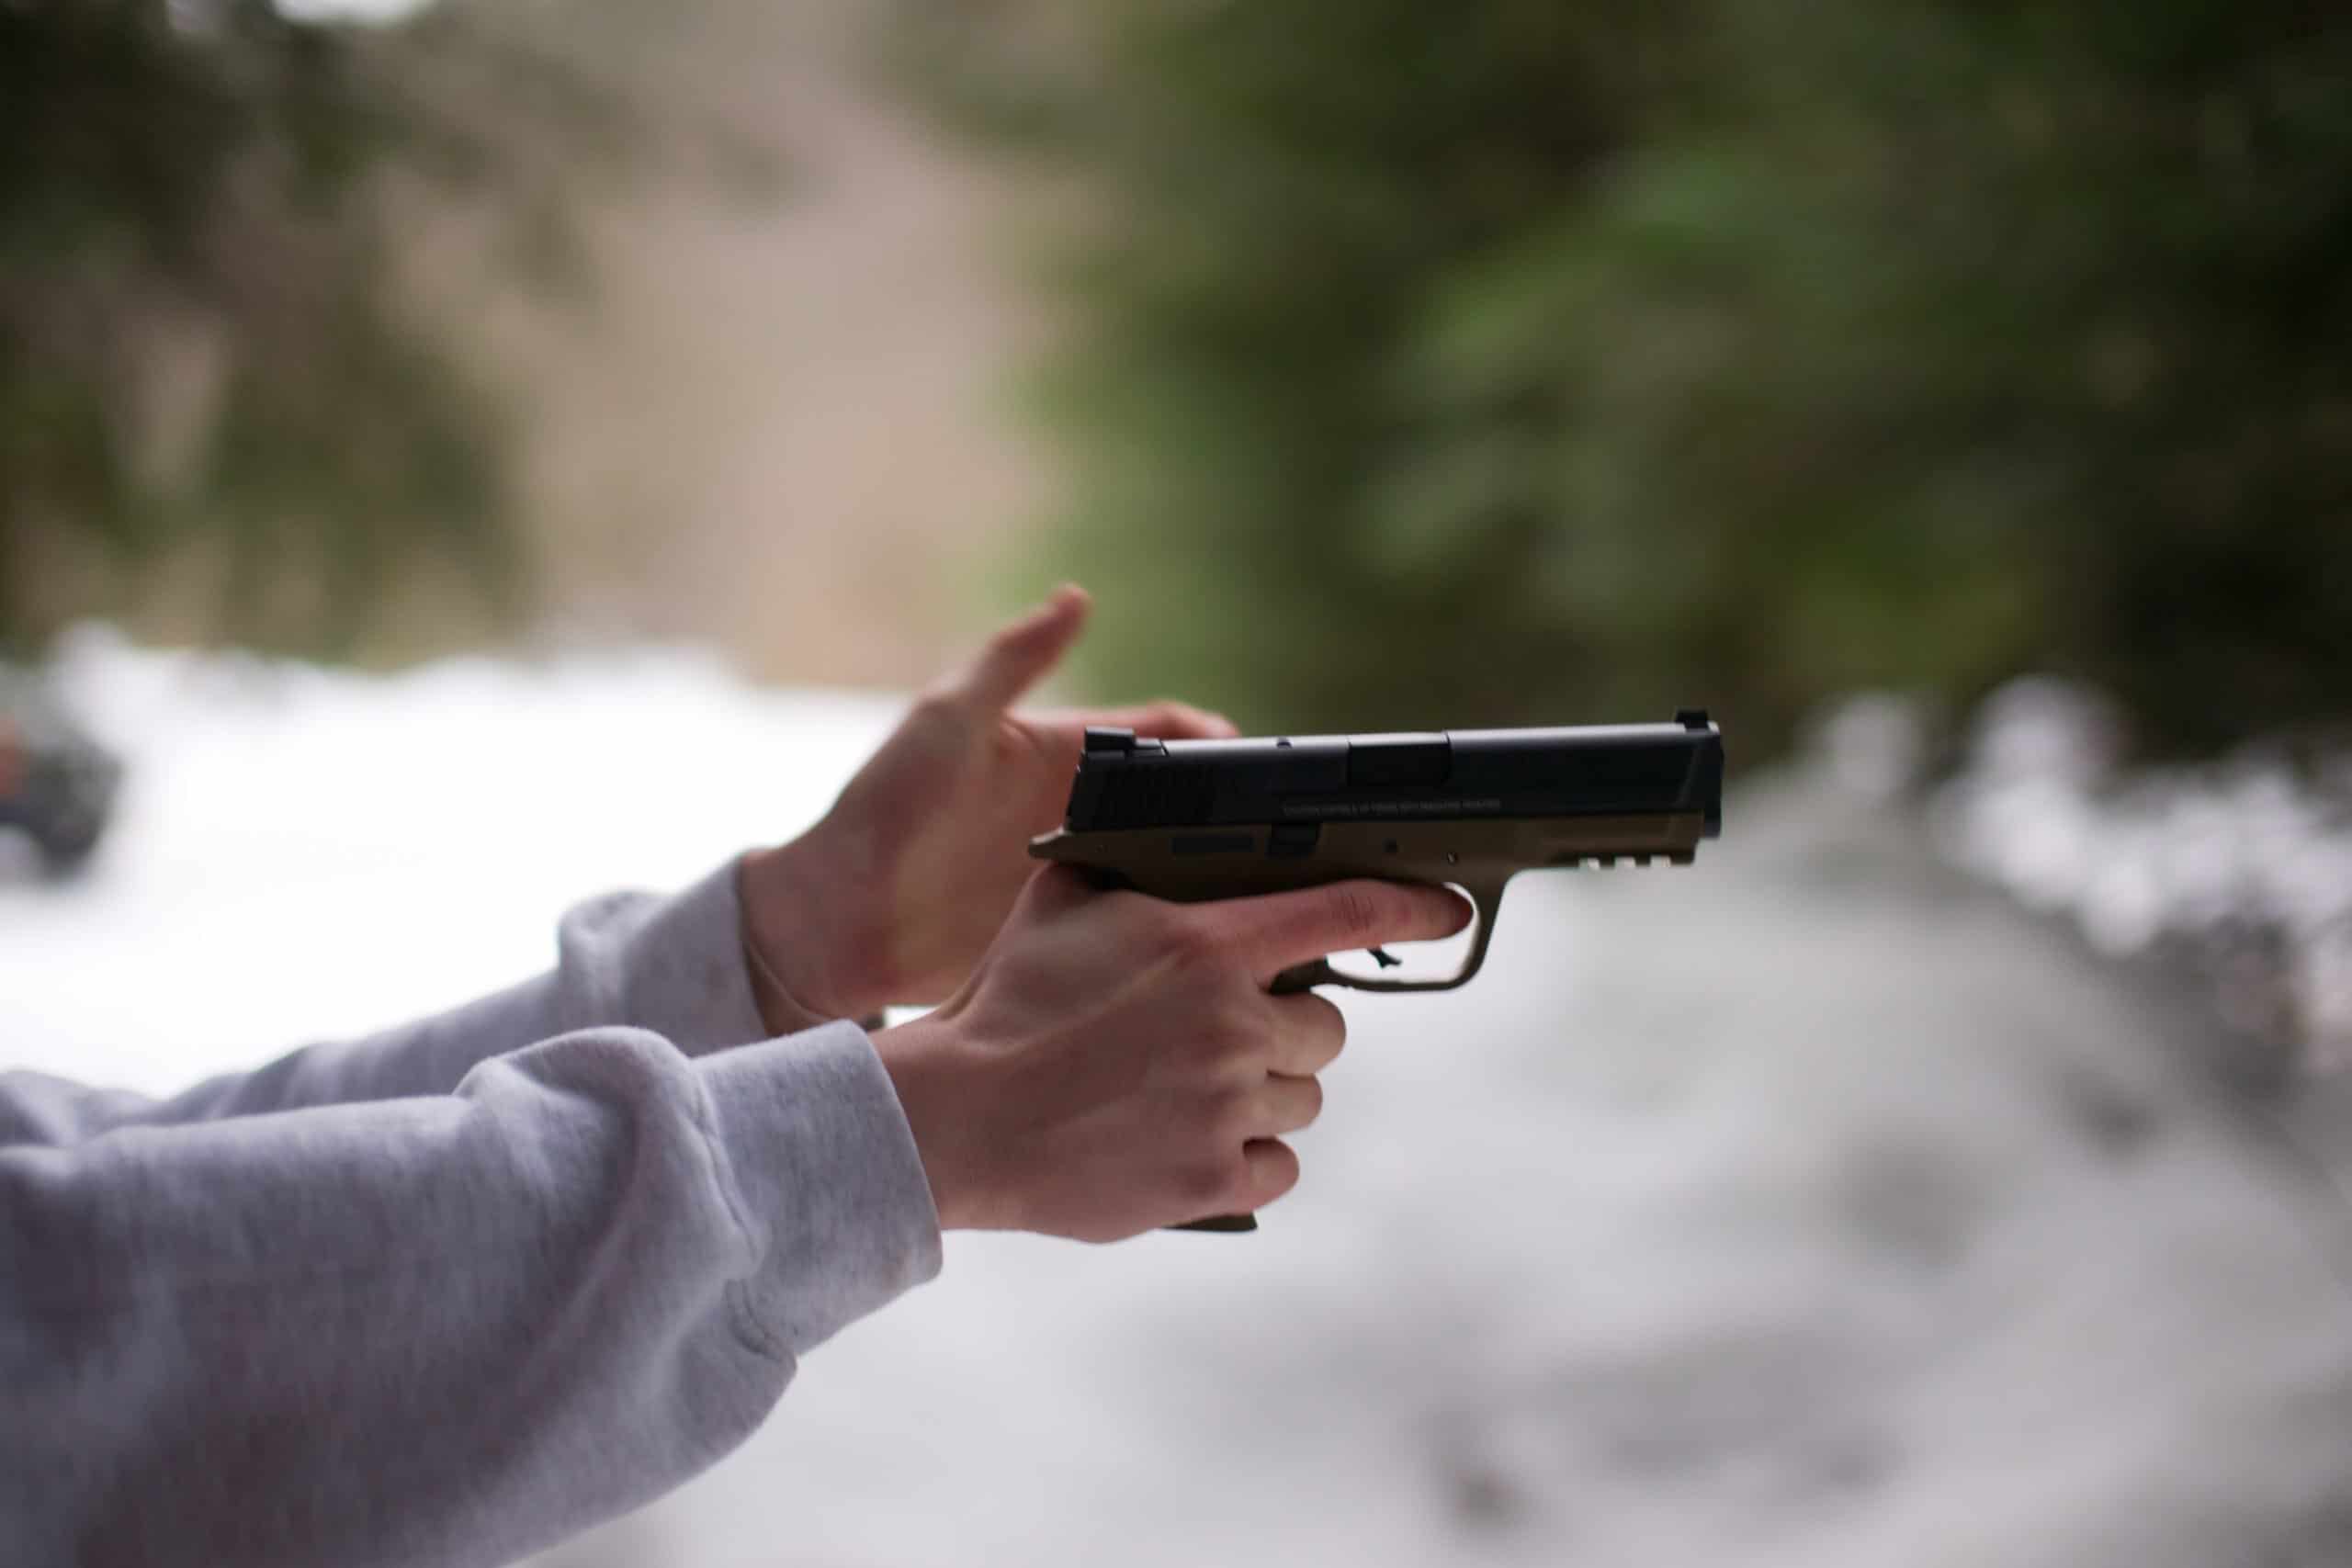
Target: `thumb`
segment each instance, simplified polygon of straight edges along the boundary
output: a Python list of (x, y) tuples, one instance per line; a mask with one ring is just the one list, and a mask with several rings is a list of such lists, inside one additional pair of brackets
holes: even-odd
[(981, 712), (998, 712), (1009, 707), (1058, 664), (1081, 631), (1091, 603), (1087, 593), (1075, 585), (1064, 584), (1042, 606), (996, 632), (957, 683), (958, 694)]

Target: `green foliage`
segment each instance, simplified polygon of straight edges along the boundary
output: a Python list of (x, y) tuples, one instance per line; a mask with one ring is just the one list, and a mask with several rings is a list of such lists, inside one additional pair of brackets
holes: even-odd
[(400, 151), (455, 155), (467, 139), (405, 104), (366, 35), (288, 22), (264, 0), (174, 6), (144, 0), (23, 0), (0, 8), (0, 637), (21, 646), (47, 632), (57, 604), (31, 574), (57, 558), (56, 539), (98, 540), (123, 562), (145, 561), (194, 538), (228, 541), (224, 630), (255, 640), (337, 649), (361, 633), (388, 575), (420, 547), (447, 547), (494, 591), (508, 567), (498, 527), (497, 429), (486, 400), (398, 311), (385, 276), (391, 239), (362, 178)]
[(77, 604), (45, 575), (94, 552), (134, 581), (145, 567), (192, 555), (220, 583), (214, 631), (248, 643), (348, 654), (377, 630), (403, 571), (431, 562), (474, 585), (481, 611), (510, 608), (523, 575), (508, 526), (508, 418), (455, 344), (408, 306), (400, 263), (418, 208), (481, 218), (508, 276), (541, 287), (586, 281), (571, 216), (581, 181), (662, 167), (765, 197), (776, 183), (775, 150), (701, 107), (660, 101), (646, 81), (667, 57), (648, 31), (684, 32), (708, 22), (708, 0), (679, 0), (651, 18), (636, 0), (575, 0), (561, 15), (447, 0), (396, 28), (300, 23), (265, 0), (0, 0), (0, 651), (37, 645)]
[(2280, 0), (1639, 4), (1118, 0), (1054, 11), (935, 1), (906, 9), (917, 73), (962, 126), (1079, 177), (1085, 194), (1049, 281), (1069, 326), (1039, 401), (1069, 454), (1073, 503), (1049, 553), (1114, 600), (1096, 637), (1102, 674), (1123, 686), (1185, 683), (1282, 726), (1630, 716), (1705, 700), (1753, 746), (1776, 741), (1821, 696), (1870, 682), (1962, 700), (2030, 668), (2079, 673), (2120, 693), (2158, 746), (2192, 749), (2344, 716), (2352, 669), (2352, 18)]

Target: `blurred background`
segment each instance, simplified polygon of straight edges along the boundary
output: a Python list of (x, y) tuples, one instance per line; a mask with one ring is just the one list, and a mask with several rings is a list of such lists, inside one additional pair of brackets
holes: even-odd
[(1522, 880), (1479, 985), (1458, 997), (1362, 1005), (1302, 1191), (1250, 1243), (1171, 1235), (1109, 1251), (955, 1237), (942, 1280), (814, 1357), (771, 1427), (700, 1483), (548, 1559), (559, 1565), (1095, 1562), (2333, 1564), (2352, 1559), (2352, 1248), (2336, 1182), (2352, 1166), (2352, 19), (2284, 2), (1613, 0), (17, 0), (0, 10), (0, 1045), (11, 1062), (152, 1090), (454, 1000), (542, 964), (562, 904), (616, 882), (673, 883), (813, 818), (917, 685), (1006, 611), (1073, 577), (1102, 601), (1067, 695), (1184, 694), (1264, 730), (1651, 719), (1703, 702), (1724, 725), (1737, 779), (1724, 838), (1692, 872)]

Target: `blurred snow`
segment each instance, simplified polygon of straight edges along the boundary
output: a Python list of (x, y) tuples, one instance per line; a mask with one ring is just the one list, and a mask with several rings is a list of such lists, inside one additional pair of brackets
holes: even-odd
[(385, 26), (408, 19), (432, 4), (433, 0), (277, 0), (277, 9), (294, 21), (322, 23), (345, 21)]
[(1982, 712), (1971, 762), (1938, 802), (1943, 838), (1958, 863), (2011, 890), (2032, 908), (2069, 914), (2092, 943), (2113, 955), (2138, 954), (2177, 939), (2211, 969), (2225, 1017), (2242, 1032), (2300, 1041), (2311, 1066), (2330, 1069), (2352, 1063), (2352, 757), (2311, 775), (2258, 749), (2218, 763), (2116, 771), (2118, 717), (2094, 695), (2059, 682), (2018, 681), (1993, 695)]
[(86, 877), (59, 885), (0, 878), (0, 1036), (17, 1064), (152, 1091), (309, 1038), (357, 1032), (505, 984), (552, 961), (555, 919), (571, 901), (605, 886), (681, 885), (750, 843), (788, 838), (818, 815), (891, 721), (895, 704), (868, 695), (762, 693), (737, 682), (706, 654), (665, 649), (520, 663), (454, 659), (392, 680), (242, 657), (137, 651), (96, 630), (69, 641), (51, 671), (62, 698), (130, 764), (119, 818)]
[(1892, 804), (1916, 783), (1924, 765), (1927, 738), (1918, 705), (1894, 693), (1872, 692), (1855, 694), (1834, 705), (1817, 727), (1812, 744), (1838, 788), (1875, 804)]
[[(1276, 1563), (2084, 1568), (2321, 1568), (2352, 1560), (2352, 1265), (2342, 1203), (2270, 1134), (2188, 1071), (2185, 1028), (2013, 906), (1940, 867), (1914, 828), (1829, 768), (1747, 783), (1694, 870), (1531, 875), (1515, 884), (1487, 972), (1463, 994), (1350, 1001), (1354, 1040), (1303, 1149), (1306, 1181), (1253, 1238), (1165, 1235), (1101, 1249), (1010, 1236), (951, 1236), (944, 1277), (812, 1355), (776, 1416), (744, 1450), (669, 1500), (548, 1556), (543, 1568)], [(613, 883), (672, 883), (811, 817), (888, 721), (888, 705), (825, 694), (763, 695), (690, 653), (446, 664), (392, 680), (135, 651), (96, 637), (72, 649), (65, 673), (137, 769), (123, 829), (82, 885), (0, 886), (0, 1028), (17, 1062), (159, 1089), (290, 1043), (444, 1004), (544, 962), (561, 905)]]

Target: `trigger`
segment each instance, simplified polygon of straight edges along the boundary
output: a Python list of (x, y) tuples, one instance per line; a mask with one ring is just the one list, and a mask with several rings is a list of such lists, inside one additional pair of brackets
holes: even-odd
[(1402, 966), (1402, 961), (1380, 947), (1373, 947), (1367, 951), (1382, 969)]

